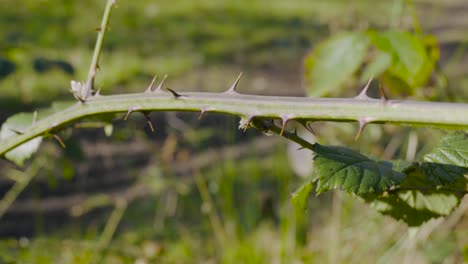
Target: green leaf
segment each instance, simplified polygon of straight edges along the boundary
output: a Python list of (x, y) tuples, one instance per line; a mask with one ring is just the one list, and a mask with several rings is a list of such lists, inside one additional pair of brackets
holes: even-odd
[(391, 55), (392, 59), (392, 63), (382, 77), (384, 82), (392, 91), (402, 93), (413, 94), (415, 89), (426, 84), (435, 66), (438, 56), (433, 55), (439, 53), (433, 49), (438, 49), (436, 45), (432, 45), (426, 48), (426, 41), (408, 32), (402, 31), (392, 31), (382, 32), (370, 31), (368, 34), (373, 44), (381, 51)]
[(321, 192), (328, 191), (332, 189), (340, 188), (350, 193), (363, 194), (376, 192), (380, 193), (390, 189), (401, 183), (407, 177), (404, 173), (396, 171), (392, 169), (392, 164), (388, 162), (377, 162), (351, 149), (335, 146), (323, 146), (315, 144), (313, 150), (316, 154), (314, 161), (314, 170), (313, 175), (317, 182), (317, 192)]
[(391, 54), (385, 52), (379, 51), (376, 54), (367, 65), (364, 70), (364, 71), (361, 76), (361, 82), (365, 83), (366, 82), (373, 76), (378, 76), (382, 74), (384, 72), (391, 66), (392, 62), (392, 58)]
[(406, 191), (400, 191), (396, 194), (391, 194), (386, 197), (363, 197), (373, 207), (381, 213), (403, 221), (410, 226), (418, 226), (431, 219), (448, 215), (458, 206), (460, 199), (456, 194), (448, 191), (431, 191), (423, 193), (424, 192), (413, 190)]
[[(5, 140), (20, 133), (25, 129), (31, 125), (33, 120), (33, 113), (18, 113), (8, 118), (2, 125), (0, 132), (0, 142)], [(25, 160), (29, 159), (38, 149), (42, 141), (42, 137), (37, 137), (13, 149), (5, 154), (5, 157), (19, 166), (23, 166)]]
[(451, 165), (459, 166), (468, 168), (468, 134), (464, 133), (454, 133), (446, 136), (442, 139), (437, 147), (430, 153), (424, 156), (424, 161), (437, 163)]
[(291, 201), (295, 209), (296, 213), (303, 214), (303, 211), (305, 211), (307, 205), (307, 201), (309, 196), (313, 189), (314, 185), (313, 181), (307, 181), (294, 192), (292, 196)]
[(306, 71), (305, 74), (308, 96), (323, 96), (329, 94), (348, 81), (353, 74), (359, 69), (364, 60), (370, 43), (367, 35), (363, 33), (347, 32), (343, 32), (332, 37), (317, 45), (312, 52), (306, 57), (305, 64)]
[[(34, 118), (35, 113), (19, 113), (9, 117), (2, 125), (0, 131), (0, 142), (6, 140), (11, 137), (23, 132), (26, 129), (31, 126)], [(36, 137), (6, 153), (5, 157), (19, 166), (23, 166), (25, 161), (31, 157), (38, 149), (42, 141), (42, 137)], [(54, 102), (51, 107), (37, 111), (36, 116), (36, 121), (46, 117), (54, 113), (64, 109), (72, 105), (74, 103), (66, 102)]]

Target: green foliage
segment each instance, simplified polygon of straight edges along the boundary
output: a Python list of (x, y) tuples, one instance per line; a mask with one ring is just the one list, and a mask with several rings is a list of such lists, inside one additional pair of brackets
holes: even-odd
[(316, 154), (314, 161), (314, 169), (313, 176), (317, 183), (317, 192), (319, 193), (339, 188), (351, 193), (359, 194), (376, 193), (381, 193), (397, 186), (406, 178), (405, 174), (396, 171), (392, 169), (392, 164), (387, 162), (377, 162), (349, 148), (337, 146), (323, 146), (315, 143), (313, 150)]
[[(437, 162), (410, 163), (401, 161), (387, 162), (380, 162), (374, 161), (363, 155), (350, 149), (342, 147), (314, 145), (313, 150), (315, 152), (313, 180), (316, 184), (318, 193), (339, 188), (351, 193), (357, 194), (363, 198), (381, 213), (405, 222), (410, 226), (418, 226), (432, 218), (449, 215), (458, 205), (462, 197), (467, 193), (468, 173), (466, 149), (468, 143), (466, 134), (454, 133), (443, 138), (439, 146), (425, 156), (424, 160)], [(307, 181), (304, 185), (297, 190), (292, 200), (294, 205), (298, 208), (305, 208), (305, 204), (313, 186), (313, 181)]]
[[(15, 115), (8, 118), (2, 125), (0, 132), (0, 142), (5, 141), (9, 138), (18, 134), (21, 134), (23, 130), (31, 125), (33, 121), (34, 114), (30, 113), (20, 113)], [(20, 166), (24, 165), (24, 161), (32, 156), (32, 154), (36, 152), (40, 145), (42, 141), (42, 137), (37, 137), (25, 143), (6, 153), (5, 152), (5, 157)]]
[(345, 32), (334, 35), (317, 45), (305, 59), (307, 89), (310, 96), (321, 96), (335, 94), (347, 83), (349, 84), (353, 77), (360, 68), (364, 67), (361, 77), (362, 82), (367, 81), (371, 76), (380, 77), (392, 93), (412, 95), (419, 88), (425, 85), (434, 69), (439, 56), (439, 51), (434, 36), (428, 36), (424, 38), (408, 32), (391, 30), (384, 32), (377, 31), (359, 32)]
[(348, 32), (335, 35), (316, 46), (314, 50), (306, 59), (305, 64), (306, 70), (305, 74), (308, 85), (308, 96), (323, 96), (327, 94), (334, 88), (342, 86), (349, 78), (360, 66), (364, 61), (369, 44), (369, 38), (363, 33)]

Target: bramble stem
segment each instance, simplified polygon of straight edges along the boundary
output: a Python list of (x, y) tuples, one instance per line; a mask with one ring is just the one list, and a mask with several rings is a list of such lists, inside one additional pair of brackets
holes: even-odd
[(155, 93), (143, 93), (102, 96), (93, 96), (84, 103), (78, 103), (37, 122), (25, 130), (23, 134), (16, 135), (0, 142), (0, 156), (17, 146), (36, 137), (56, 132), (66, 125), (91, 116), (113, 113), (124, 113), (130, 111), (191, 111), (195, 112), (200, 111), (230, 114), (246, 118), (254, 117), (259, 118), (277, 118), (292, 120), (329, 121), (377, 123), (390, 123), (403, 125), (426, 126), (439, 128), (468, 129), (468, 104), (432, 102), (390, 100), (383, 103), (380, 99), (362, 98), (313, 98), (265, 96), (201, 92), (183, 93), (179, 98), (168, 92), (159, 92)]
[(100, 55), (102, 49), (102, 45), (105, 33), (107, 28), (111, 10), (113, 5), (114, 5), (116, 0), (108, 0), (103, 16), (101, 24), (98, 30), (98, 34), (93, 54), (92, 60), (90, 66), (86, 83), (84, 95), (85, 99), (90, 96), (93, 89), (94, 84), (94, 80), (98, 66)]

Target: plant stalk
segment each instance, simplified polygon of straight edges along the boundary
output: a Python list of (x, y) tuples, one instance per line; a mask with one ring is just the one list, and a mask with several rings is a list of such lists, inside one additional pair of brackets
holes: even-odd
[(358, 122), (362, 125), (369, 123), (388, 123), (401, 125), (424, 126), (439, 128), (468, 129), (468, 104), (460, 103), (451, 103), (391, 100), (385, 101), (369, 98), (314, 98), (263, 96), (236, 94), (195, 92), (176, 94), (159, 91), (150, 93), (141, 93), (91, 97), (84, 103), (80, 102), (66, 109), (38, 121), (33, 124), (22, 133), (0, 142), (0, 156), (19, 145), (39, 136), (54, 134), (67, 125), (85, 118), (102, 114), (161, 111), (174, 111), (213, 112), (235, 115), (245, 119), (255, 118), (276, 119), (281, 119), (285, 122), (292, 120)]

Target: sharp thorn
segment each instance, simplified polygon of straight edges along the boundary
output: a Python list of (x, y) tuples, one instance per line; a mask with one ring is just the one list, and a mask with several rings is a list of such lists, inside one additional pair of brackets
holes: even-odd
[(282, 136), (284, 132), (288, 122), (294, 117), (290, 115), (286, 115), (288, 116), (283, 116), (281, 117), (282, 121), (282, 126), (280, 134), (280, 136)]
[(255, 116), (256, 115), (249, 115), (251, 116), (244, 117), (243, 116), (239, 122), (239, 129), (243, 129), (245, 132), (250, 126), (250, 124), (252, 120)]
[(358, 96), (357, 96), (354, 98), (361, 99), (367, 99), (370, 97), (367, 94), (368, 90), (373, 79), (373, 75), (372, 75), (363, 89)]
[(62, 148), (66, 148), (66, 146), (63, 141), (57, 134), (54, 134), (52, 135), (55, 140), (59, 143)]
[(242, 72), (241, 72), (234, 83), (231, 86), (225, 93), (230, 94), (238, 94), (238, 92), (236, 90), (237, 86), (242, 75)]
[(170, 93), (171, 91), (171, 94), (175, 97), (173, 98), (177, 99), (183, 96), (183, 95), (180, 94), (170, 88), (166, 88)]
[(139, 107), (129, 107), (127, 113), (124, 118), (125, 122), (127, 120), (131, 113), (132, 113), (137, 110), (138, 110)]
[(388, 99), (382, 86), (382, 84), (379, 84), (379, 90), (381, 95), (381, 99), (384, 104), (388, 101)]
[(200, 120), (204, 114), (206, 112), (214, 110), (214, 108), (210, 107), (204, 107), (200, 109), (200, 114), (198, 118), (198, 120)]
[(155, 90), (154, 92), (161, 92), (163, 88), (165, 80), (166, 80), (167, 76), (167, 73), (163, 78), (159, 85), (158, 86)]
[(13, 128), (9, 128), (9, 130), (17, 134), (17, 135), (21, 135), (25, 133), (24, 132)]
[(316, 131), (314, 130), (312, 126), (312, 122), (310, 121), (304, 120), (300, 120), (299, 123), (308, 131), (315, 136), (317, 135)]
[(97, 97), (102, 95), (99, 93), (101, 92), (102, 86), (96, 91), (97, 92), (93, 95)]
[(145, 91), (145, 93), (151, 93), (152, 91), (152, 89), (157, 78), (157, 75), (155, 75), (152, 80), (149, 86), (148, 87)]
[(372, 118), (361, 118), (363, 119), (359, 119), (359, 128), (357, 133), (354, 139), (356, 141), (358, 140), (364, 129), (368, 123), (372, 122)]
[(145, 112), (142, 114), (144, 114), (147, 121), (148, 125), (153, 133), (155, 132), (154, 126), (151, 119), (150, 114), (149, 112)]

